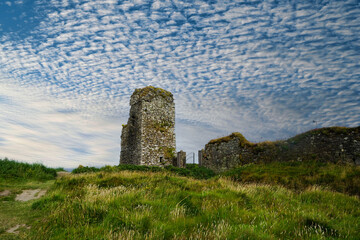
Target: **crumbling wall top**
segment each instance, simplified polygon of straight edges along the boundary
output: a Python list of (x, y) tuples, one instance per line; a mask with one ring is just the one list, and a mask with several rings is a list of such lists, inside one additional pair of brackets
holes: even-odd
[(242, 134), (238, 132), (235, 132), (230, 135), (225, 137), (222, 137), (217, 139), (213, 139), (209, 141), (209, 144), (217, 144), (225, 142), (228, 142), (234, 139), (238, 139), (239, 141), (240, 146), (244, 147), (246, 145), (253, 145), (253, 143), (249, 142)]
[(152, 86), (148, 86), (148, 87), (137, 89), (136, 88), (134, 92), (132, 95), (130, 100), (130, 104), (131, 106), (135, 104), (140, 101), (150, 101), (154, 98), (158, 96), (160, 96), (165, 100), (170, 103), (174, 102), (173, 101), (173, 94), (170, 92), (163, 89), (154, 87)]
[(202, 165), (218, 172), (249, 163), (279, 161), (316, 161), (351, 164), (360, 165), (360, 127), (351, 128), (341, 127), (328, 127), (326, 128), (316, 129), (306, 132), (285, 140), (280, 140), (272, 142), (268, 141), (259, 143), (250, 143), (241, 133), (234, 133), (228, 136), (211, 140), (205, 147), (201, 160)]

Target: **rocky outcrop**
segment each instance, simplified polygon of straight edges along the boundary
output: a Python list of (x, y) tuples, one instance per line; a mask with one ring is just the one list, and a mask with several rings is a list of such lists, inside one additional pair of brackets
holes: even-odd
[(248, 163), (279, 161), (304, 161), (311, 160), (346, 163), (360, 165), (360, 127), (352, 128), (336, 127), (325, 128), (312, 130), (283, 141), (254, 143), (247, 141), (244, 136), (239, 133), (234, 133), (226, 137), (212, 140), (207, 144), (202, 152), (202, 158), (200, 161), (202, 165), (215, 171), (219, 172)]
[(172, 165), (175, 157), (175, 134), (174, 130), (175, 124), (175, 106), (172, 93), (162, 89), (150, 86), (140, 89), (136, 89), (132, 95), (130, 101), (130, 114), (127, 125), (123, 125), (121, 137), (121, 143), (120, 164), (130, 164), (156, 166)]

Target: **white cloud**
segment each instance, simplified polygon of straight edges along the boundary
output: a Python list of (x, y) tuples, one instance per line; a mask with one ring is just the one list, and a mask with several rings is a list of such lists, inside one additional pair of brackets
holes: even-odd
[[(9, 85), (2, 84), (0, 95), (9, 99), (10, 103), (7, 105), (0, 105), (1, 111), (4, 113), (0, 119), (0, 121), (7, 124), (0, 129), (0, 133), (5, 140), (5, 144), (1, 146), (1, 157), (6, 157), (33, 162), (39, 162), (54, 167), (60, 166), (75, 167), (80, 164), (85, 165), (99, 166), (107, 164), (116, 165), (119, 160), (120, 143), (118, 138), (121, 126), (119, 120), (109, 119), (101, 119), (90, 117), (79, 111), (70, 107), (71, 102), (60, 102), (56, 99), (52, 99), (41, 97), (39, 92), (35, 89), (26, 89), (33, 93), (30, 95), (24, 95)], [(114, 130), (118, 132), (114, 137)]]
[[(354, 126), (360, 124), (360, 113), (356, 104), (360, 101), (358, 78), (360, 74), (358, 44), (360, 28), (358, 24), (360, 9), (343, 4), (329, 3), (319, 12), (316, 5), (297, 5), (268, 3), (264, 2), (240, 5), (235, 1), (209, 3), (173, 1), (155, 1), (151, 6), (141, 1), (105, 1), (74, 2), (62, 1), (52, 1), (57, 10), (47, 12), (47, 16), (27, 38), (16, 41), (4, 36), (0, 42), (0, 72), (3, 76), (2, 82), (8, 82), (13, 90), (4, 92), (5, 95), (19, 88), (28, 97), (23, 101), (34, 103), (33, 107), (22, 102), (16, 102), (37, 115), (43, 129), (48, 128), (57, 133), (49, 143), (46, 137), (39, 139), (39, 146), (45, 145), (59, 156), (56, 161), (62, 161), (73, 156), (83, 161), (98, 163), (94, 156), (117, 156), (120, 132), (115, 131), (128, 117), (128, 101), (133, 89), (151, 84), (172, 91), (176, 98), (176, 116), (182, 123), (177, 126), (178, 148), (188, 151), (196, 151), (212, 138), (238, 130), (252, 141), (282, 138), (313, 127), (312, 120), (317, 119), (319, 126), (338, 125)], [(93, 132), (94, 126), (101, 126), (94, 135), (99, 136), (83, 145), (77, 145), (81, 149), (87, 149), (91, 154), (73, 152), (65, 139), (72, 138), (71, 145), (85, 141), (81, 133)], [(2, 118), (2, 122), (25, 119), (16, 115), (15, 111), (22, 112), (20, 107), (11, 111), (3, 105), (4, 110), (11, 112), (11, 118)], [(63, 104), (67, 108), (76, 109), (76, 114), (57, 114), (54, 109)], [(57, 104), (47, 106), (41, 111), (39, 96)], [(5, 135), (12, 137), (7, 142), (19, 142), (22, 138), (6, 130)], [(33, 118), (26, 120), (32, 126), (39, 126)], [(66, 136), (64, 126), (76, 133)], [(33, 146), (25, 138), (24, 144), (28, 150)], [(16, 153), (14, 144), (7, 151)], [(26, 131), (17, 126), (13, 132)], [(37, 95), (27, 94), (36, 88)], [(84, 118), (91, 118), (90, 122), (84, 124)], [(112, 126), (110, 130), (102, 126)], [(115, 123), (113, 119), (122, 119)]]

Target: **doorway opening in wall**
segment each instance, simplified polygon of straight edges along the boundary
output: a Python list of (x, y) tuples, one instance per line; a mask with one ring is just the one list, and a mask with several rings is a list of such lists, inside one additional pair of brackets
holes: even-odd
[(186, 155), (186, 163), (195, 164), (195, 153), (193, 152), (189, 153)]
[(164, 164), (164, 161), (162, 156), (160, 156), (160, 163), (163, 164)]

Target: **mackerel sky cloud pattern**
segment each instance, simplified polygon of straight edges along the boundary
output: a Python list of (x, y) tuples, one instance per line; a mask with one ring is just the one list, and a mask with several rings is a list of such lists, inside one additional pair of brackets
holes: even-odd
[(121, 124), (126, 123), (129, 109), (129, 99), (134, 89), (151, 85), (171, 91), (175, 96), (177, 147), (191, 153), (199, 150), (211, 139), (239, 131), (252, 141), (258, 141), (282, 139), (316, 127), (345, 126), (351, 127), (360, 125), (360, 1), (187, 1), (49, 0), (0, 1), (0, 132), (0, 157), (7, 157), (30, 162), (40, 162), (50, 166), (76, 167), (80, 164), (96, 166), (108, 164), (117, 164), (119, 159)]

